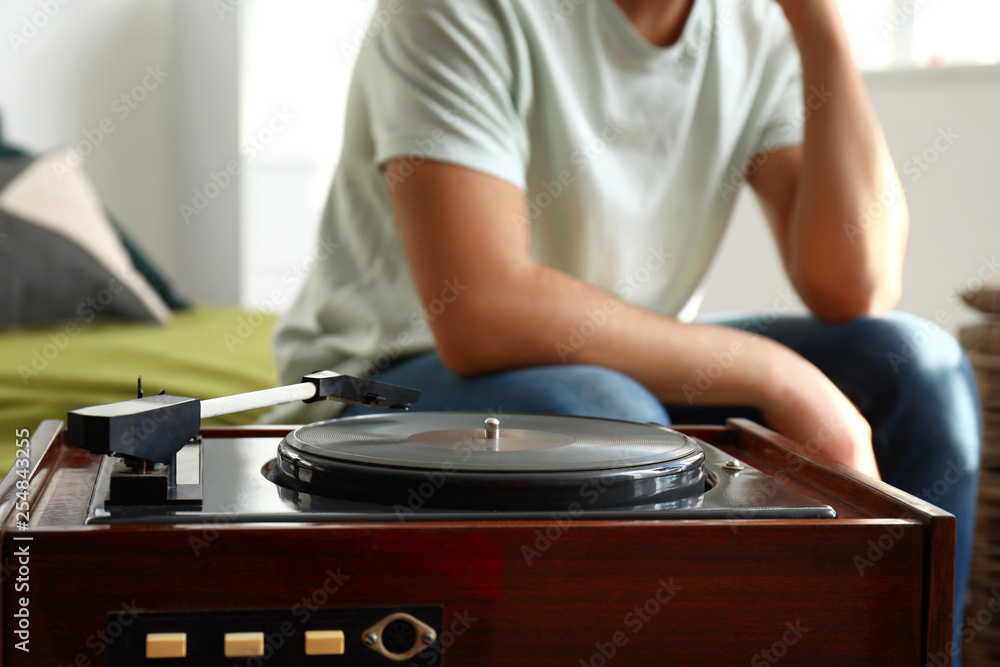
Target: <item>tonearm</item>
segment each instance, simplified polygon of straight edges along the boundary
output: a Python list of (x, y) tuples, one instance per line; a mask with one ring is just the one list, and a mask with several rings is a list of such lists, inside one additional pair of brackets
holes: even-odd
[(307, 403), (328, 399), (367, 407), (406, 409), (419, 398), (420, 391), (328, 371), (319, 371), (303, 376), (302, 383), (206, 400), (163, 393), (143, 397), (140, 378), (139, 398), (84, 408), (68, 412), (66, 441), (69, 446), (106, 456), (101, 468), (107, 468), (107, 485), (101, 489), (106, 505), (175, 506), (198, 506), (201, 502), (200, 447), (196, 448), (198, 481), (194, 483), (178, 482), (177, 455), (189, 443), (197, 444), (202, 419), (301, 400)]
[(67, 445), (99, 454), (130, 457), (158, 463), (169, 463), (177, 452), (199, 433), (201, 420), (221, 415), (267, 407), (299, 400), (309, 403), (326, 399), (377, 408), (407, 409), (420, 395), (420, 391), (328, 371), (318, 371), (302, 377), (302, 383), (229, 396), (204, 400), (167, 394), (161, 394), (79, 409), (68, 413)]

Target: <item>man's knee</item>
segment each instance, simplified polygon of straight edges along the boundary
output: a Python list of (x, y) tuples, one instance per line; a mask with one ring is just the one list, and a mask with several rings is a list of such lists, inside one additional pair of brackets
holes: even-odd
[[(880, 375), (887, 384), (882, 387), (898, 401), (893, 411), (897, 415), (912, 414), (916, 410), (934, 423), (934, 433), (925, 433), (926, 437), (935, 443), (934, 448), (938, 459), (975, 475), (979, 467), (981, 438), (973, 436), (979, 432), (979, 400), (974, 376), (966, 354), (954, 337), (932, 322), (901, 313), (891, 313), (881, 317), (859, 320), (849, 325), (859, 329), (856, 333), (867, 348), (865, 357), (879, 362), (877, 366), (888, 370)], [(938, 437), (946, 434), (962, 437)], [(942, 469), (941, 474), (951, 474)]]
[(933, 381), (942, 374), (954, 374), (967, 375), (968, 363), (964, 352), (954, 337), (934, 323), (909, 314), (892, 312), (879, 317), (859, 319), (846, 325), (867, 351), (867, 356), (873, 356), (894, 374), (911, 381)]
[(519, 410), (529, 409), (534, 412), (541, 412), (622, 419), (631, 421), (667, 423), (667, 415), (662, 405), (649, 390), (632, 378), (619, 372), (598, 366), (577, 365), (534, 368), (529, 377), (530, 381), (521, 384), (517, 401), (521, 406)]

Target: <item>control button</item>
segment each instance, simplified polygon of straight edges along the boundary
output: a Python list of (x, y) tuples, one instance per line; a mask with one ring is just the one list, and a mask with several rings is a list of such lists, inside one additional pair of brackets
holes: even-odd
[(233, 633), (226, 633), (224, 637), (224, 654), (226, 658), (235, 657), (256, 657), (264, 655), (264, 632), (235, 632)]
[(342, 655), (345, 651), (345, 639), (343, 631), (339, 630), (311, 630), (305, 632), (305, 655)]
[(146, 659), (163, 658), (182, 658), (186, 657), (186, 633), (180, 632), (174, 633), (150, 633), (146, 635)]

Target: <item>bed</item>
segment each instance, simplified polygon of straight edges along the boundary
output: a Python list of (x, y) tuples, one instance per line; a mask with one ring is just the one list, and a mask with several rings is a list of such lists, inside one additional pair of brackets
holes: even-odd
[[(111, 217), (71, 151), (62, 150), (35, 157), (0, 142), (0, 427), (0, 469), (6, 472), (14, 457), (15, 433), (33, 432), (43, 419), (65, 419), (68, 410), (135, 397), (137, 377), (141, 374), (146, 394), (166, 389), (170, 394), (208, 398), (275, 386), (276, 374), (270, 351), (270, 334), (276, 317), (269, 314), (235, 308), (194, 307), (174, 292), (169, 282)], [(220, 417), (205, 423), (240, 424), (253, 422), (259, 411)]]
[[(237, 309), (198, 307), (174, 313), (173, 321), (165, 326), (143, 323), (103, 323), (84, 327), (72, 338), (65, 334), (64, 325), (0, 333), (0, 468), (5, 473), (14, 459), (14, 432), (26, 429), (33, 432), (43, 419), (65, 419), (67, 411), (81, 407), (123, 400), (136, 396), (137, 376), (141, 375), (146, 393), (155, 393), (164, 387), (170, 394), (208, 398), (275, 386), (276, 374), (269, 343), (274, 317)], [(261, 410), (206, 419), (205, 424), (249, 424), (261, 414)], [(239, 324), (250, 320), (260, 323), (253, 329)], [(66, 335), (64, 348), (53, 341)], [(251, 333), (243, 338), (236, 331)]]

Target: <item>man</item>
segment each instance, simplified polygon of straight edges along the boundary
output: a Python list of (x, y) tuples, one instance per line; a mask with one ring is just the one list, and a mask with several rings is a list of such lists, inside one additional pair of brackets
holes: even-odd
[[(915, 318), (887, 313), (898, 301), (909, 216), (902, 200), (876, 217), (859, 218), (885, 190), (901, 190), (885, 141), (851, 57), (835, 0), (416, 0), (381, 3), (359, 58), (349, 97), (344, 149), (320, 235), (339, 250), (315, 271), (277, 334), (277, 356), (286, 382), (317, 368), (380, 374), (380, 379), (424, 390), (418, 409), (560, 412), (669, 423), (698, 423), (746, 409), (815, 452), (928, 499), (959, 516), (958, 610), (968, 574), (979, 458), (979, 414), (968, 362), (952, 338)], [(789, 278), (814, 317), (784, 318), (751, 332), (748, 320), (692, 323), (700, 287), (744, 176), (762, 203)], [(310, 421), (335, 415), (334, 405), (279, 410), (273, 420)], [(932, 499), (934, 482), (961, 473)]]

